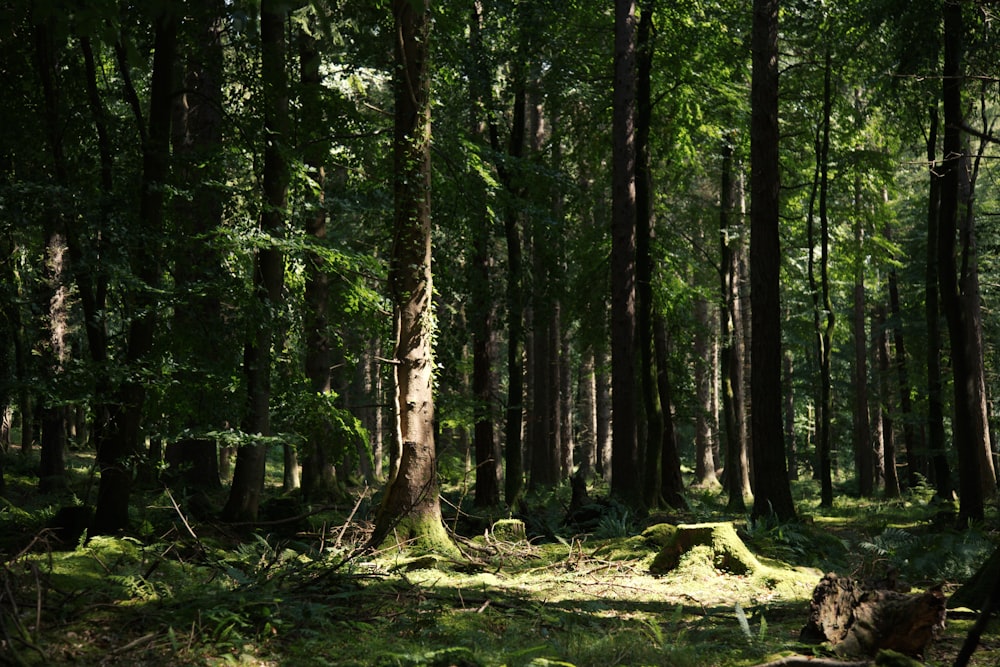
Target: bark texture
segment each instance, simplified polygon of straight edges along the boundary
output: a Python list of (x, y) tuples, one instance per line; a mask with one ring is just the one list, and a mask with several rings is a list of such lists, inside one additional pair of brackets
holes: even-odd
[(872, 656), (882, 649), (894, 650), (909, 656), (922, 656), (928, 645), (944, 627), (946, 615), (944, 594), (938, 589), (912, 594), (894, 590), (893, 582), (863, 582), (829, 572), (814, 589), (808, 620), (801, 632), (801, 640), (805, 642), (829, 642), (839, 656)]

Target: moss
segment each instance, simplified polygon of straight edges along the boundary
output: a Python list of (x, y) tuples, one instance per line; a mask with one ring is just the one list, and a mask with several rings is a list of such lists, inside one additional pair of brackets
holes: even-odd
[(659, 548), (663, 548), (675, 538), (677, 531), (677, 526), (667, 523), (660, 523), (649, 527), (644, 530), (641, 535), (648, 543)]
[(738, 536), (731, 523), (709, 523), (677, 526), (673, 534), (657, 555), (650, 567), (650, 572), (654, 574), (665, 574), (678, 566), (682, 556), (696, 546), (702, 545), (711, 547), (712, 561), (716, 569), (738, 575), (749, 574), (761, 569), (761, 563), (750, 551)]
[(491, 532), (495, 539), (503, 541), (517, 542), (526, 540), (526, 530), (524, 522), (519, 519), (502, 519), (495, 522), (491, 528)]
[(435, 554), (448, 558), (458, 559), (462, 556), (456, 545), (452, 542), (439, 518), (429, 515), (412, 514), (403, 518), (388, 536), (381, 546), (383, 548), (395, 546), (403, 548), (416, 554)]

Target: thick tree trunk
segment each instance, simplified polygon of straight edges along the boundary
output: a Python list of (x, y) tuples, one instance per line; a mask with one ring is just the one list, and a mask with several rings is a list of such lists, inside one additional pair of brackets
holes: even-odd
[[(69, 356), (68, 264), (65, 214), (54, 207), (44, 214), (43, 232), (45, 236), (45, 248), (43, 280), (46, 311), (39, 323), (43, 338), (39, 339), (37, 352), (41, 360), (41, 371), (46, 384), (52, 388), (61, 384)], [(40, 24), (35, 27), (35, 55), (44, 95), (44, 116), (46, 131), (56, 184), (63, 189), (69, 186), (68, 168), (63, 148), (62, 123), (60, 119), (54, 38), (48, 25)], [(48, 399), (43, 399), (40, 406), (41, 444), (39, 471), (39, 488), (43, 493), (59, 490), (65, 486), (66, 411), (64, 407), (51, 404)]]
[(434, 400), (433, 389), (431, 229), (430, 79), (427, 59), (430, 28), (430, 3), (393, 0), (395, 50), (394, 205), (393, 243), (390, 263), (389, 284), (394, 306), (398, 335), (394, 356), (402, 453), (397, 475), (389, 482), (369, 545), (378, 546), (393, 532), (399, 540), (413, 542), (420, 549), (457, 554), (442, 524), (438, 489), (434, 432)]
[(615, 0), (614, 94), (612, 134), (613, 140), (611, 286), (611, 327), (613, 430), (611, 492), (629, 506), (640, 506), (642, 499), (639, 471), (635, 386), (636, 308), (636, 186), (635, 119), (636, 84), (636, 25), (634, 0)]
[(817, 148), (817, 162), (819, 177), (819, 205), (821, 254), (820, 261), (820, 301), (816, 303), (817, 340), (819, 356), (820, 395), (818, 437), (821, 486), (821, 506), (831, 507), (833, 502), (832, 477), (832, 432), (833, 410), (831, 369), (832, 341), (835, 319), (830, 293), (829, 264), (828, 167), (830, 144), (830, 130), (832, 99), (831, 91), (832, 61), (830, 51), (827, 47), (824, 70), (824, 86), (822, 132)]
[(779, 231), (778, 30), (778, 0), (753, 0), (751, 120), (751, 231), (750, 250), (751, 308), (751, 433), (754, 475), (754, 517), (773, 514), (782, 519), (794, 519), (795, 510), (787, 477), (787, 469), (782, 439), (781, 400), (781, 321), (779, 276), (781, 263)]
[[(228, 339), (222, 318), (219, 281), (223, 259), (213, 244), (223, 215), (223, 200), (216, 184), (224, 180), (220, 161), (223, 129), (222, 79), (223, 75), (222, 24), (225, 9), (221, 0), (215, 0), (199, 7), (193, 14), (193, 46), (185, 53), (183, 93), (175, 96), (173, 106), (172, 141), (175, 160), (175, 179), (188, 196), (175, 198), (172, 204), (176, 227), (187, 242), (180, 244), (173, 258), (173, 273), (177, 294), (171, 340), (174, 357), (182, 360), (170, 400), (184, 415), (182, 427), (196, 434), (220, 428), (228, 416), (217, 410), (237, 360), (230, 354), (234, 341)], [(166, 445), (166, 454), (171, 466), (191, 485), (219, 486), (216, 441), (199, 436)], [(215, 465), (205, 466), (209, 459), (216, 459)]]
[[(266, 140), (264, 151), (263, 183), (265, 206), (260, 219), (261, 231), (276, 240), (283, 232), (289, 175), (289, 170), (283, 144), (287, 141), (288, 123), (288, 98), (285, 59), (286, 48), (284, 28), (286, 7), (277, 0), (263, 0), (261, 7), (261, 63), (265, 105), (264, 120)], [(283, 252), (275, 244), (258, 250), (254, 262), (254, 288), (258, 311), (252, 320), (244, 350), (244, 371), (247, 383), (248, 406), (242, 429), (249, 436), (270, 436), (271, 361), (272, 357), (273, 312), (281, 300), (284, 280)], [(222, 513), (223, 519), (233, 522), (256, 521), (265, 475), (267, 444), (244, 444), (239, 448), (229, 497)]]

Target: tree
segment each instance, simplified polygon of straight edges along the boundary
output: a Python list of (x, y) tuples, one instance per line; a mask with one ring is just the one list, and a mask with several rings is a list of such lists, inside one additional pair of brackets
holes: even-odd
[(394, 0), (395, 98), (393, 156), (394, 223), (389, 282), (394, 308), (396, 339), (394, 358), (398, 417), (402, 451), (397, 474), (388, 483), (369, 545), (379, 546), (393, 530), (400, 541), (413, 542), (418, 548), (449, 553), (456, 552), (442, 525), (438, 490), (433, 422), (434, 416), (432, 335), (433, 327), (430, 185), (431, 173), (430, 74), (428, 65), (430, 26), (430, 1)]
[(744, 383), (745, 354), (743, 305), (741, 297), (743, 241), (742, 233), (733, 216), (737, 185), (733, 176), (733, 137), (725, 137), (722, 149), (721, 189), (719, 220), (720, 228), (720, 274), (722, 301), (720, 316), (722, 399), (726, 439), (724, 485), (728, 497), (727, 508), (734, 511), (744, 511), (746, 499), (751, 493), (749, 474)]
[(782, 435), (781, 398), (781, 334), (779, 272), (781, 262), (779, 233), (778, 34), (778, 0), (753, 0), (751, 119), (751, 227), (750, 252), (751, 312), (751, 435), (755, 486), (753, 516), (758, 517), (774, 514), (781, 519), (794, 519), (795, 511), (788, 479)]
[[(983, 520), (984, 504), (980, 454), (984, 446), (985, 426), (980, 419), (976, 387), (977, 376), (975, 366), (982, 353), (973, 347), (974, 338), (969, 334), (973, 323), (968, 320), (969, 311), (963, 306), (963, 299), (974, 299), (978, 305), (978, 295), (962, 291), (968, 287), (969, 273), (977, 270), (970, 236), (963, 233), (963, 246), (956, 250), (963, 170), (968, 169), (968, 160), (962, 138), (963, 115), (962, 108), (963, 5), (959, 2), (948, 0), (943, 3), (944, 19), (944, 56), (942, 92), (944, 115), (943, 157), (940, 173), (941, 182), (937, 244), (939, 280), (941, 302), (948, 328), (953, 372), (954, 411), (953, 428), (955, 446), (958, 456), (960, 505), (958, 521)], [(960, 251), (962, 272), (960, 276), (956, 255)]]
[(635, 386), (636, 305), (636, 201), (635, 170), (636, 24), (634, 0), (615, 0), (614, 96), (612, 132), (613, 136), (611, 295), (612, 383), (612, 493), (632, 506), (641, 503), (638, 462)]
[[(254, 258), (253, 282), (256, 301), (256, 318), (252, 318), (244, 349), (244, 370), (247, 386), (247, 409), (242, 426), (243, 432), (251, 438), (266, 438), (271, 435), (270, 418), (272, 347), (274, 312), (282, 297), (284, 278), (284, 256), (276, 241), (283, 232), (289, 177), (285, 145), (288, 129), (288, 104), (285, 31), (286, 6), (279, 0), (263, 0), (261, 7), (261, 67), (263, 88), (265, 137), (263, 178), (264, 204), (260, 217), (260, 231), (264, 238), (264, 246), (258, 249)], [(229, 496), (222, 513), (224, 519), (231, 522), (254, 521), (257, 517), (265, 473), (267, 441), (241, 445), (239, 449)]]
[[(173, 72), (178, 22), (174, 7), (166, 3), (155, 16), (154, 56), (150, 87), (148, 130), (141, 129), (143, 165), (139, 199), (138, 229), (134, 232), (143, 238), (130, 257), (133, 272), (140, 285), (132, 295), (132, 317), (128, 327), (125, 357), (128, 373), (117, 389), (115, 399), (109, 411), (108, 423), (97, 446), (97, 466), (101, 475), (92, 529), (95, 534), (112, 534), (127, 527), (132, 468), (140, 449), (140, 437), (146, 393), (141, 367), (152, 351), (157, 318), (157, 290), (161, 277), (161, 242), (167, 177), (169, 173), (169, 155), (172, 96), (174, 92)], [(133, 104), (139, 127), (143, 126), (137, 104)], [(127, 95), (138, 102), (133, 89), (128, 89)], [(127, 70), (123, 68), (123, 76), (127, 77)]]

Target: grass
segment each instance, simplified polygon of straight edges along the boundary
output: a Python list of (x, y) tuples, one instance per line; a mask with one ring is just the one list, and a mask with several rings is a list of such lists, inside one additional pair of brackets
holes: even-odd
[[(822, 512), (807, 481), (796, 486), (801, 522), (754, 521), (724, 514), (724, 498), (700, 489), (689, 513), (640, 517), (612, 505), (588, 532), (561, 525), (568, 499), (564, 488), (530, 500), (526, 539), (511, 531), (495, 535), (485, 528), (505, 515), (500, 508), (477, 516), (459, 490), (446, 489), (448, 524), (460, 530), (463, 559), (417, 558), (397, 548), (369, 555), (356, 552), (368, 529), (364, 508), (349, 521), (354, 504), (317, 513), (295, 531), (278, 533), (279, 524), (241, 535), (207, 517), (197, 521), (161, 489), (149, 489), (136, 495), (135, 535), (84, 540), (71, 551), (58, 551), (44, 527), (60, 506), (87, 500), (90, 480), (86, 456), (74, 455), (70, 487), (65, 495), (42, 497), (34, 492), (33, 462), (7, 458), (8, 496), (0, 511), (0, 665), (313, 665), (442, 666), (645, 665), (746, 667), (786, 653), (817, 651), (798, 643), (812, 588), (824, 571), (873, 575), (893, 568), (918, 587), (943, 582), (952, 587), (971, 573), (992, 549), (996, 537), (982, 526), (960, 532), (940, 523), (940, 511), (918, 493), (894, 502), (860, 501), (839, 493), (834, 509)], [(686, 552), (676, 570), (658, 578), (648, 573), (662, 535), (643, 528), (663, 522), (732, 521), (744, 542), (765, 566), (740, 577), (717, 569), (705, 547)], [(949, 665), (971, 621), (969, 616), (954, 616), (926, 658), (928, 665)], [(976, 653), (974, 665), (996, 664), (1000, 650), (985, 648)], [(269, 471), (269, 493), (276, 496), (280, 477)], [(224, 491), (208, 500), (220, 507)], [(986, 646), (998, 645), (994, 628)]]

